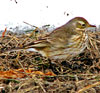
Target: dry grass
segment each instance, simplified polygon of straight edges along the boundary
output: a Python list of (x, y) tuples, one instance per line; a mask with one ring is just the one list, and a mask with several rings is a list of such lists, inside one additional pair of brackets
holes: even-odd
[[(0, 92), (3, 93), (100, 93), (100, 50), (100, 32), (90, 33), (89, 31), (89, 43), (87, 49), (85, 49), (85, 51), (76, 57), (74, 57), (71, 61), (63, 60), (57, 60), (56, 59), (55, 64), (50, 63), (53, 61), (54, 63), (54, 60), (51, 60), (41, 56), (40, 54), (32, 52), (26, 51), (20, 51), (20, 53), (17, 51), (8, 52), (3, 54), (0, 54), (0, 70), (2, 71), (6, 71), (11, 69), (26, 68), (31, 68), (35, 70), (36, 71), (43, 71), (41, 72), (51, 71), (55, 73), (57, 75), (55, 76), (46, 76), (44, 77), (40, 75), (33, 75), (32, 77), (26, 76), (25, 78), (21, 79), (22, 78), (12, 79), (0, 79)], [(18, 36), (12, 33), (10, 35), (8, 32), (7, 36), (3, 37), (0, 38), (0, 52), (11, 49), (18, 46), (22, 46), (22, 45), (38, 39), (38, 35), (39, 34), (23, 35)]]

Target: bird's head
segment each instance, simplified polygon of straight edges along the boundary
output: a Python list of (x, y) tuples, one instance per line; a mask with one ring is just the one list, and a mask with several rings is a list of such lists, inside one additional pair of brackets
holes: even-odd
[(89, 23), (85, 18), (81, 17), (76, 17), (72, 19), (66, 24), (70, 24), (68, 25), (74, 29), (84, 30), (91, 27), (97, 27), (94, 25), (89, 24)]

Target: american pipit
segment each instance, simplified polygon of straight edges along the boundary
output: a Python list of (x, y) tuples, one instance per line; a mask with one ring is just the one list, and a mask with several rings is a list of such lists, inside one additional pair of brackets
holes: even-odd
[(95, 27), (94, 25), (90, 25), (87, 20), (82, 17), (76, 17), (72, 19), (68, 22), (62, 26), (56, 29), (48, 35), (37, 41), (29, 43), (30, 44), (25, 45), (22, 47), (18, 47), (15, 49), (27, 49), (32, 48), (37, 52), (38, 52), (44, 56), (45, 56), (52, 59), (69, 59), (79, 54), (87, 47), (88, 39), (87, 28), (91, 27)]

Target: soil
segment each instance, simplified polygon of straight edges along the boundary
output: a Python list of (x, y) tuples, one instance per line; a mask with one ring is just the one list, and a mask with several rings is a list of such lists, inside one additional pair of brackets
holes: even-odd
[[(94, 52), (96, 53), (92, 53), (93, 51), (88, 50), (90, 49), (85, 49), (82, 53), (75, 57), (71, 60), (70, 61), (66, 60), (51, 60), (45, 57), (44, 57), (38, 53), (22, 50), (20, 52), (18, 51), (11, 51), (3, 53), (0, 54), (0, 71), (7, 71), (15, 69), (22, 69), (20, 68), (27, 69), (31, 68), (35, 71), (40, 71), (44, 73), (48, 72), (48, 71), (53, 73), (56, 75), (44, 76), (37, 74), (39, 75), (33, 75), (32, 77), (28, 76), (26, 76), (22, 78), (0, 78), (0, 93), (100, 93), (100, 60), (99, 56), (96, 55), (99, 50)], [(1, 52), (12, 49), (19, 46), (23, 46), (23, 45), (28, 43), (32, 41), (34, 41), (38, 39), (37, 36), (32, 35), (30, 36), (25, 34), (21, 35), (17, 35), (9, 32), (6, 36), (2, 37), (0, 37), (0, 52)], [(100, 45), (99, 43), (96, 43), (96, 44), (98, 48), (99, 49)], [(99, 37), (97, 37), (96, 38), (99, 42)]]

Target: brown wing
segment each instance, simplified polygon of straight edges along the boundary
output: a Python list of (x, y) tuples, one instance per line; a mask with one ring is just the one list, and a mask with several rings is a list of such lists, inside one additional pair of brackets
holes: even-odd
[(67, 44), (68, 42), (68, 38), (69, 40), (72, 35), (72, 34), (76, 34), (72, 31), (74, 29), (70, 28), (70, 29), (66, 26), (67, 24), (64, 25), (56, 29), (48, 35), (41, 39), (37, 41), (33, 42), (30, 43), (24, 46), (26, 48), (42, 48), (49, 47), (53, 46), (51, 47), (62, 48), (60, 47), (64, 48)]

